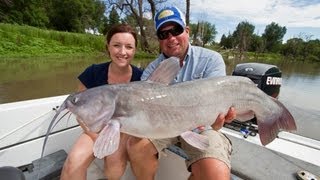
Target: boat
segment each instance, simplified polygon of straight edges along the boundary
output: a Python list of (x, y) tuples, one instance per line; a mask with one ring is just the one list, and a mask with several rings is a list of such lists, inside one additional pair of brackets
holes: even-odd
[[(44, 157), (40, 159), (45, 136), (50, 123), (57, 110), (68, 95), (57, 96), (2, 104), (0, 104), (0, 120), (1, 124), (0, 133), (0, 180), (1, 178), (1, 167), (13, 167), (20, 170), (27, 180), (36, 179), (58, 179), (64, 162), (70, 149), (75, 141), (82, 131), (73, 115), (63, 117), (61, 121), (57, 123), (49, 137), (44, 153)], [(248, 124), (241, 124), (236, 121), (232, 124), (226, 125), (220, 131), (226, 135), (232, 141), (233, 151), (231, 159), (232, 171), (231, 179), (256, 179), (260, 180), (269, 179), (319, 179), (320, 171), (320, 141), (292, 133), (284, 132), (280, 132), (277, 138), (269, 144), (264, 146), (260, 143), (259, 134), (256, 130), (256, 125), (250, 121)], [(170, 179), (181, 180), (187, 179), (189, 175), (184, 163), (185, 155), (183, 151), (176, 147), (172, 147), (165, 150), (167, 156), (163, 156), (160, 161), (159, 168), (156, 175), (156, 180), (166, 180)], [(97, 158), (91, 165), (88, 170), (88, 175), (87, 179), (92, 180), (105, 178), (103, 174), (103, 161)], [(122, 180), (131, 180), (135, 179), (130, 169), (129, 163)], [(234, 73), (239, 73), (243, 70), (250, 71), (245, 74), (250, 75), (251, 69), (247, 66), (257, 66), (257, 64), (244, 65), (239, 67)], [(263, 65), (265, 71), (275, 67)], [(274, 95), (277, 90), (269, 92)], [(273, 71), (272, 73), (278, 75), (279, 73)]]
[[(45, 134), (50, 123), (57, 109), (68, 95), (58, 96), (4, 104), (0, 104), (0, 118), (2, 123), (0, 134), (0, 167), (7, 166), (19, 167), (29, 179), (34, 179), (41, 168), (45, 172), (50, 172), (50, 168), (58, 163), (60, 172), (67, 153), (76, 139), (82, 131), (78, 125), (73, 115), (70, 117), (65, 117), (58, 123), (49, 137), (48, 143), (46, 146), (44, 155), (52, 158), (49, 163), (43, 163), (43, 167), (37, 167), (34, 162), (40, 159)], [(240, 131), (235, 128), (224, 127), (220, 130), (231, 139), (233, 145), (232, 162), (232, 173), (236, 179), (295, 179), (300, 171), (310, 172), (316, 176), (320, 173), (320, 142), (315, 140), (290, 133), (284, 132), (280, 132), (279, 136), (271, 143), (266, 146), (261, 145), (258, 134), (246, 136)], [(167, 155), (161, 159), (157, 179), (187, 179), (189, 172), (186, 172), (183, 155), (166, 150)], [(89, 169), (88, 179), (95, 179), (104, 178), (102, 170), (103, 166), (102, 160), (96, 159)], [(126, 175), (122, 179), (134, 179), (128, 164)]]

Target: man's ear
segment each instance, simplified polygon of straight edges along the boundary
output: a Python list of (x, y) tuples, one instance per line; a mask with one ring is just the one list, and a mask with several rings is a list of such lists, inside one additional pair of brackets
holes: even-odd
[(186, 33), (190, 34), (190, 30), (189, 26), (186, 26), (185, 29)]

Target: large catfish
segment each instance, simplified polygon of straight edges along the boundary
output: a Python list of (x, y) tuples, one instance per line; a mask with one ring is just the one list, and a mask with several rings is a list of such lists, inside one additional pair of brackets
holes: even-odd
[(169, 58), (161, 63), (156, 70), (147, 81), (142, 81), (123, 84), (107, 85), (94, 88), (78, 93), (72, 94), (63, 102), (54, 120), (62, 110), (67, 109), (71, 112), (76, 115), (78, 120), (85, 124), (90, 131), (100, 133), (94, 145), (94, 155), (100, 159), (111, 154), (118, 149), (120, 136), (120, 132), (126, 133), (137, 137), (157, 139), (180, 136), (190, 144), (201, 149), (208, 147), (208, 139), (204, 136), (190, 131), (199, 126), (213, 124), (219, 113), (226, 113), (231, 106), (235, 107), (237, 114), (237, 119), (241, 121), (247, 120), (255, 116), (257, 120), (261, 144), (266, 145), (275, 139), (280, 129), (288, 131), (296, 130), (295, 122), (289, 111), (276, 99), (269, 96), (262, 91), (249, 79), (245, 77), (231, 76), (208, 78), (178, 83), (174, 84), (170, 84), (176, 75), (180, 68), (177, 58)]

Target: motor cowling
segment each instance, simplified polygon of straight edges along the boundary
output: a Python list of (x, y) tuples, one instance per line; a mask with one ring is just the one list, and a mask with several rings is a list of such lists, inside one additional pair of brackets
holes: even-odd
[(261, 63), (240, 63), (242, 64), (237, 64), (233, 72), (232, 73), (233, 76), (244, 76), (250, 78), (257, 86), (259, 88), (267, 94), (275, 98), (278, 98), (282, 81), (282, 73), (278, 67), (274, 65)]

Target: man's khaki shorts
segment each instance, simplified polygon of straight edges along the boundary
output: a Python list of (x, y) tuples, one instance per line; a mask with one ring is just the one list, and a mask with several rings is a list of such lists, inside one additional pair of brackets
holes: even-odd
[(189, 159), (186, 160), (186, 165), (189, 171), (190, 171), (190, 165), (195, 162), (201, 159), (206, 158), (213, 158), (218, 159), (222, 161), (231, 169), (231, 165), (230, 161), (232, 149), (231, 142), (225, 135), (218, 131), (217, 131), (211, 129), (201, 132), (200, 134), (207, 136), (209, 139), (209, 147), (205, 150), (201, 150), (192, 146), (187, 143), (180, 137), (171, 138), (165, 139), (152, 139), (150, 140), (156, 148), (159, 153), (158, 155), (160, 159), (161, 152), (163, 152), (163, 150), (171, 145), (177, 145), (184, 150), (184, 152), (188, 155)]

